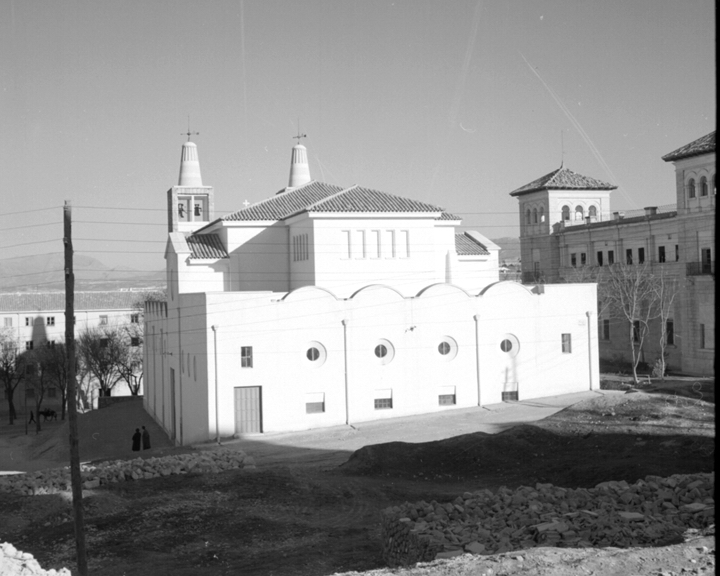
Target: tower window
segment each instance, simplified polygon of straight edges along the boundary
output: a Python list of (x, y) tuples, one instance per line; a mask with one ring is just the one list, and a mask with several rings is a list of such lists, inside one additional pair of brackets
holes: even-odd
[(688, 183), (688, 197), (692, 199), (696, 198), (695, 181), (694, 179), (690, 179)]
[(659, 246), (658, 249), (658, 260), (661, 264), (662, 263), (666, 262), (666, 256), (665, 247), (663, 246)]
[(530, 209), (527, 209), (526, 212), (526, 224), (529, 225), (531, 224), (531, 213)]
[(590, 219), (596, 219), (597, 217), (597, 208), (594, 206), (590, 206), (588, 211), (588, 215), (592, 218)]
[(194, 215), (197, 216), (201, 216), (202, 214), (202, 208), (200, 204), (199, 203), (195, 203), (194, 206)]
[(540, 216), (540, 221), (541, 223), (545, 222), (545, 220), (544, 207), (541, 207), (539, 212)]
[(569, 206), (566, 205), (562, 207), (562, 220), (565, 221), (570, 220), (570, 210)]
[(575, 208), (575, 219), (578, 220), (582, 220), (584, 216), (584, 210), (582, 206), (578, 205)]
[(704, 197), (708, 196), (708, 186), (706, 177), (703, 176), (700, 180), (700, 197)]
[(533, 223), (536, 224), (538, 223), (538, 213), (537, 209), (533, 209)]

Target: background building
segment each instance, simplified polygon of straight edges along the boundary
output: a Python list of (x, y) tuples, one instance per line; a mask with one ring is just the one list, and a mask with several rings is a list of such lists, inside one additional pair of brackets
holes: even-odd
[[(643, 359), (651, 366), (659, 354), (659, 333), (664, 329), (668, 338), (667, 361), (672, 369), (689, 374), (714, 375), (714, 265), (716, 188), (715, 183), (715, 131), (664, 156), (663, 160), (674, 163), (676, 171), (676, 196), (675, 203), (632, 212), (611, 212), (609, 196), (613, 185), (577, 174), (562, 168), (510, 193), (519, 200), (523, 281), (527, 283), (575, 281), (592, 278), (593, 268), (607, 266), (617, 262), (647, 266), (650, 273), (676, 279), (680, 290), (670, 317), (662, 327), (655, 321), (641, 352)], [(599, 321), (601, 358), (610, 359), (618, 355), (629, 358), (629, 325), (606, 316)]]

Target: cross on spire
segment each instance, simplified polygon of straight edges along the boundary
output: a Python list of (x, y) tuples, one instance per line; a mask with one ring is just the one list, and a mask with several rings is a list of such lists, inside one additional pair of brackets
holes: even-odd
[(300, 132), (299, 123), (299, 119), (298, 122), (298, 134), (292, 138), (298, 140), (298, 144), (300, 143), (300, 139), (303, 138), (307, 138), (307, 135), (305, 134), (301, 134)]
[(199, 135), (199, 132), (191, 132), (190, 129), (190, 124), (189, 115), (188, 118), (188, 131), (185, 133), (181, 133), (181, 135), (187, 135), (188, 139), (188, 143), (190, 140), (190, 136), (193, 135)]

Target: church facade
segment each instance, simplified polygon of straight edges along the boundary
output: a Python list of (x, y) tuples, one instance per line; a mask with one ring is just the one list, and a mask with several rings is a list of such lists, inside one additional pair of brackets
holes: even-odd
[(293, 431), (583, 391), (599, 387), (595, 284), (525, 286), (512, 282), (499, 282), (498, 247), (477, 231), (457, 232), (461, 219), (437, 206), (360, 186), (343, 187), (311, 180), (305, 146), (293, 147), (289, 184), (276, 195), (219, 218), (213, 217), (213, 188), (202, 185), (196, 146), (188, 141), (183, 147), (179, 184), (168, 191), (167, 302), (145, 304), (145, 407), (180, 445), (233, 435)]

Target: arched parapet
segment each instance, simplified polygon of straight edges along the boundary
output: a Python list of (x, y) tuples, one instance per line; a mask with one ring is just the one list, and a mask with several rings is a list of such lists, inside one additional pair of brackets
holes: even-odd
[(406, 298), (396, 289), (390, 286), (382, 284), (372, 284), (362, 287), (350, 296), (350, 300), (357, 301), (363, 300), (366, 298), (371, 298), (380, 301), (400, 301)]
[(472, 296), (466, 290), (452, 283), (436, 283), (428, 286), (419, 291), (416, 296), (417, 298), (430, 297), (439, 297), (441, 296), (470, 298)]
[(487, 297), (489, 296), (493, 298), (500, 297), (506, 297), (510, 298), (517, 297), (524, 297), (531, 298), (536, 295), (530, 287), (510, 280), (496, 282), (485, 287), (478, 295), (481, 297)]
[(339, 300), (337, 296), (328, 289), (316, 286), (304, 286), (291, 291), (284, 295), (280, 300), (284, 302), (322, 302), (320, 301), (336, 302)]

